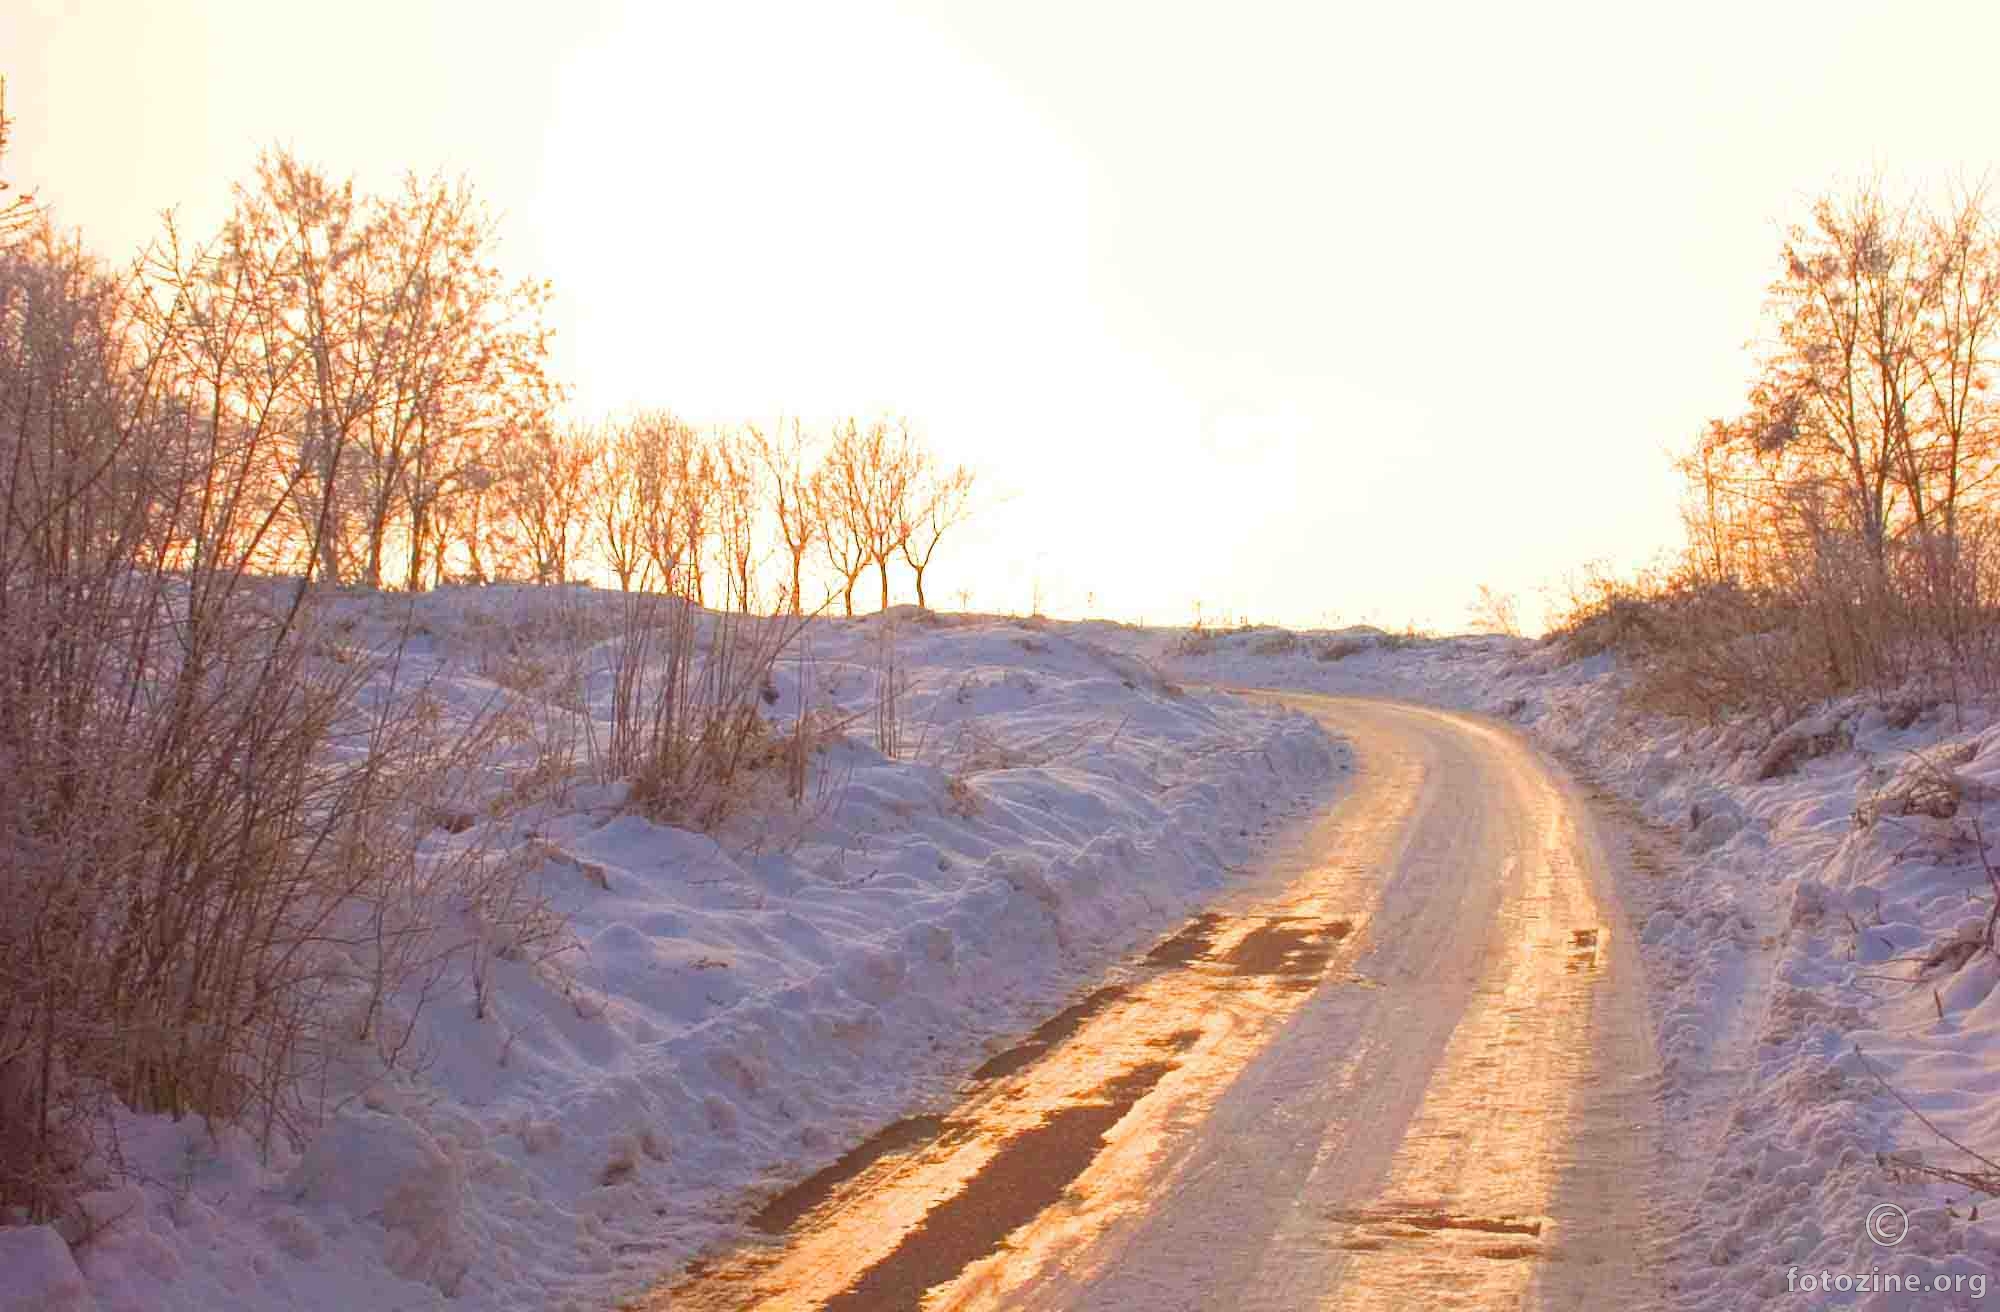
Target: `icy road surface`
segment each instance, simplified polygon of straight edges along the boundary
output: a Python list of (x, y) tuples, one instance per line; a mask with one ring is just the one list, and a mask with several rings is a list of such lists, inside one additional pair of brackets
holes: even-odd
[(1615, 892), (1628, 849), (1612, 818), (1593, 813), (1581, 790), (1512, 731), (1486, 719), (1388, 702), (1284, 695), (1353, 743), (1355, 782), (1329, 808), (1272, 848), (1262, 873), (975, 1074), (956, 1108), (897, 1123), (826, 1171), (769, 1202), (751, 1223), (767, 1238), (710, 1258), (641, 1305), (655, 1309), (1350, 1309), (1646, 1306), (1658, 1300), (1653, 1186), (1662, 1176), (1644, 982)]

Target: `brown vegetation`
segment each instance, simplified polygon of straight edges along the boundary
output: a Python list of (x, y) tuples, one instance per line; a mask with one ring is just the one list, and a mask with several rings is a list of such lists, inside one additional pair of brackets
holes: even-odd
[[(799, 424), (777, 443), (748, 428), (701, 432), (658, 410), (595, 426), (562, 422), (545, 366), (544, 285), (501, 278), (492, 221), (464, 182), (412, 176), (389, 196), (365, 195), (280, 151), (265, 155), (218, 235), (193, 241), (172, 223), (125, 276), (116, 276), (21, 201), (0, 205), (0, 831), (0, 1205), (55, 1216), (93, 1155), (98, 1112), (110, 1104), (247, 1123), (269, 1140), (311, 1127), (332, 1066), (359, 1051), (394, 1066), (410, 1039), (411, 1009), (451, 980), (469, 982), (482, 1017), (493, 958), (562, 951), (567, 933), (534, 882), (542, 862), (486, 859), (479, 809), (457, 794), (506, 741), (532, 740), (536, 768), (488, 808), (550, 792), (585, 750), (600, 777), (629, 779), (633, 805), (670, 824), (718, 827), (761, 775), (801, 802), (815, 719), (803, 699), (782, 734), (772, 671), (802, 630), (812, 551), (828, 552), (848, 601), (865, 566), (877, 567), (884, 605), (898, 555), (922, 582), (941, 535), (964, 518), (972, 480), (961, 470), (940, 477), (906, 425), (845, 423), (817, 445)], [(565, 583), (603, 567), (620, 582), (623, 612), (607, 646), (615, 717), (602, 750), (579, 699), (595, 637), (576, 639), (563, 670), (499, 660), (492, 706), (448, 713), (404, 666), (410, 627), (385, 649), (352, 642), (339, 617), (341, 588), (420, 590), (449, 580)], [(777, 617), (758, 616), (760, 574), (777, 541), (787, 570)], [(462, 840), (444, 857), (422, 844), (438, 828)], [(720, 612), (699, 609), (716, 577)]]
[(1687, 489), (1688, 548), (1679, 563), (1628, 582), (1596, 573), (1575, 589), (1559, 632), (1581, 653), (1613, 647), (1641, 654), (1637, 692), (1660, 709), (1706, 717), (1754, 706), (1799, 710), (1827, 696), (1860, 689), (1891, 690), (1913, 680), (1935, 683), (1951, 696), (2000, 684), (2000, 500), (2000, 417), (1993, 396), (1995, 332), (2000, 332), (2000, 228), (1984, 191), (1962, 192), (1942, 208), (1892, 200), (1873, 185), (1821, 199), (1784, 244), (1768, 304), (1772, 328), (1744, 413), (1711, 424), (1680, 462)]

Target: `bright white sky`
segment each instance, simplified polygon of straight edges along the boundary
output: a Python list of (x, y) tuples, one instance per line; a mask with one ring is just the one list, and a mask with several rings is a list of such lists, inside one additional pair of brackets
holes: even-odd
[(1678, 537), (1667, 451), (1737, 403), (1779, 232), (1827, 184), (1873, 170), (1914, 182), (1985, 171), (1992, 158), (2000, 6), (1212, 3), (495, 3), (350, 0), (312, 7), (259, 0), (9, 0), (0, 12), (0, 63), (18, 133), (6, 169), (109, 255), (135, 251), (168, 205), (205, 231), (268, 142), (376, 186), (407, 168), (465, 171), (506, 219), (503, 265), (556, 283), (560, 370), (585, 411), (658, 403), (699, 421), (896, 411), (986, 479), (987, 511), (961, 543), (940, 549), (933, 602), (1025, 609), (1037, 587), (1050, 610), (1185, 623), (1195, 612), (1282, 622), (1460, 625), (1480, 583), (1518, 594), (1532, 619), (1543, 587), (1590, 559), (1639, 564)]

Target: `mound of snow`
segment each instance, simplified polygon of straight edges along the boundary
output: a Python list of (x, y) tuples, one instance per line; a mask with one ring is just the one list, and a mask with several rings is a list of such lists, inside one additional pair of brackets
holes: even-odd
[[(519, 902), (440, 910), (438, 925), (469, 945), (389, 999), (367, 1038), (329, 1057), (329, 1114), (294, 1157), (261, 1158), (243, 1134), (134, 1115), (121, 1119), (121, 1147), (138, 1176), (115, 1219), (81, 1248), (80, 1273), (101, 1309), (604, 1308), (737, 1228), (762, 1196), (811, 1173), (880, 1125), (950, 1094), (1001, 1038), (1036, 1025), (1075, 989), (1215, 894), (1283, 817), (1331, 788), (1338, 750), (1312, 721), (1259, 703), (1176, 687), (1144, 660), (1067, 626), (916, 614), (813, 623), (797, 656), (779, 664), (760, 704), (783, 733), (802, 702), (845, 729), (814, 762), (808, 798), (794, 809), (773, 779), (753, 778), (740, 812), (715, 835), (678, 830), (625, 806), (626, 789), (588, 776), (589, 750), (610, 736), (610, 647), (620, 599), (576, 589), (489, 588), (404, 598), (342, 598), (351, 641), (387, 645), (407, 606), (417, 632), (403, 653), (404, 677), (427, 677), (442, 714), (469, 717), (502, 699), (541, 739), (500, 742), (468, 803), (436, 816), (428, 855), (522, 873)], [(59, 1297), (64, 1272), (47, 1240), (22, 1230), (42, 1285)], [(885, 694), (893, 689), (901, 728), (891, 756), (872, 738)]]
[(97, 1304), (61, 1235), (49, 1226), (24, 1226), (0, 1230), (0, 1312), (95, 1312)]

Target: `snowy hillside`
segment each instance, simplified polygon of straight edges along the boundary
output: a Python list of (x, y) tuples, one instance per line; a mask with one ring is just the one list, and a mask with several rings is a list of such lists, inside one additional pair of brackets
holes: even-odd
[[(806, 693), (833, 729), (799, 807), (770, 785), (712, 837), (650, 823), (585, 768), (610, 718), (606, 647), (618, 599), (588, 591), (488, 588), (418, 597), (402, 675), (425, 677), (443, 714), (467, 717), (501, 703), (524, 729), (479, 766), (466, 810), (439, 816), (428, 859), (510, 864), (530, 874), (539, 931), (471, 954), (395, 997), (383, 1027), (399, 1036), (393, 1064), (360, 1043), (325, 1098), (336, 1109), (305, 1147), (262, 1164), (245, 1134), (162, 1117), (121, 1116), (118, 1148), (132, 1181), (88, 1195), (74, 1258), (48, 1228), (0, 1229), (3, 1308), (603, 1308), (737, 1226), (758, 1197), (805, 1176), (882, 1123), (948, 1093), (1000, 1040), (1043, 1019), (1074, 987), (1220, 889), (1282, 815), (1326, 794), (1337, 774), (1338, 750), (1309, 719), (1165, 682), (1145, 664), (1039, 622), (939, 619), (922, 612), (812, 625), (799, 658), (781, 662), (762, 699), (780, 722)], [(405, 618), (403, 598), (341, 600), (349, 641), (380, 648)], [(900, 749), (893, 760), (874, 745), (890, 729)], [(900, 690), (885, 724), (884, 680)]]

